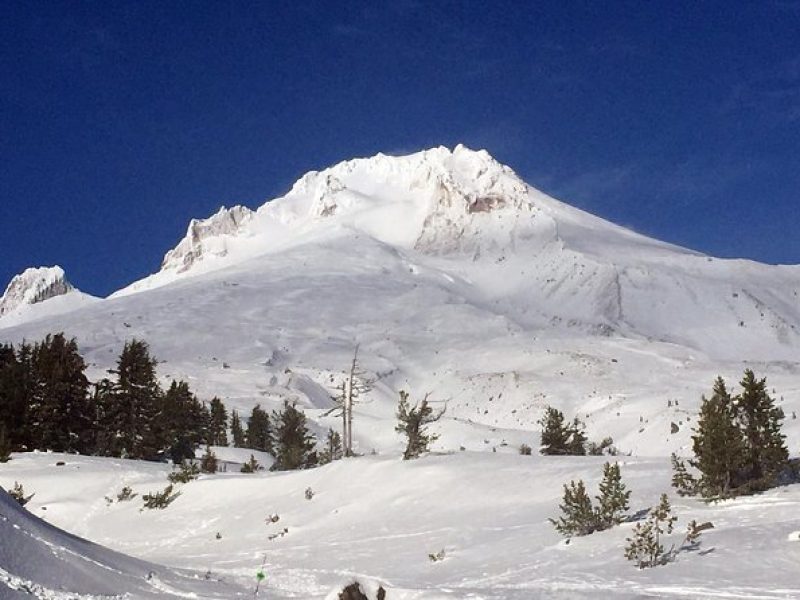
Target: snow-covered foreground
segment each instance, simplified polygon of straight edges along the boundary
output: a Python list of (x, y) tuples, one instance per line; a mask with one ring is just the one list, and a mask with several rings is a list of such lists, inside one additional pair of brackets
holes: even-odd
[[(762, 495), (712, 505), (671, 495), (680, 533), (689, 519), (712, 522), (715, 528), (703, 534), (700, 551), (680, 553), (673, 564), (639, 571), (622, 557), (632, 523), (565, 543), (546, 520), (558, 513), (562, 482), (582, 477), (594, 494), (605, 458), (522, 456), (502, 448), (496, 453), (459, 452), (403, 462), (395, 455), (364, 456), (301, 472), (245, 474), (234, 472), (207, 475), (180, 487), (182, 494), (165, 510), (142, 510), (141, 494), (165, 487), (168, 466), (123, 460), (47, 454), (19, 454), (0, 468), (0, 486), (9, 487), (17, 480), (36, 493), (28, 508), (51, 523), (113, 549), (151, 562), (191, 569), (254, 590), (256, 574), (266, 556), (266, 580), (259, 598), (322, 598), (352, 577), (383, 583), (390, 599), (424, 599), (647, 598), (799, 598), (800, 531), (800, 485), (779, 488)], [(620, 457), (623, 479), (633, 491), (631, 513), (647, 508), (669, 487), (670, 470), (666, 459)], [(131, 501), (107, 503), (125, 484), (141, 495)], [(433, 563), (427, 555), (444, 549), (445, 560)], [(304, 497), (308, 487), (315, 491), (311, 501)], [(678, 544), (683, 536), (677, 533), (669, 541)]]

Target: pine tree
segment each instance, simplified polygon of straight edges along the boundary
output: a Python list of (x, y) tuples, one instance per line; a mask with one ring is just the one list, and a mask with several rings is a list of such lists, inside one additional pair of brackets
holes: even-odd
[(445, 412), (444, 408), (437, 412), (428, 403), (428, 393), (423, 399), (421, 403), (410, 406), (408, 401), (409, 395), (406, 391), (399, 391), (400, 397), (398, 406), (397, 417), (399, 422), (394, 430), (405, 435), (407, 439), (406, 448), (403, 455), (404, 460), (416, 458), (429, 451), (429, 445), (438, 439), (438, 435), (428, 433), (426, 427), (430, 424), (439, 420)]
[(4, 463), (8, 462), (11, 458), (11, 454), (12, 448), (10, 439), (6, 431), (6, 426), (4, 423), (0, 423), (0, 463)]
[(687, 470), (685, 462), (679, 458), (674, 452), (671, 456), (671, 463), (673, 471), (672, 481), (672, 485), (680, 496), (691, 496), (696, 494), (699, 489), (699, 483)]
[(29, 448), (28, 437), (29, 430), (26, 426), (29, 401), (29, 391), (32, 374), (28, 368), (31, 362), (24, 357), (30, 355), (31, 350), (30, 346), (24, 344), (19, 348), (20, 361), (17, 357), (17, 353), (12, 345), (0, 345), (0, 427), (5, 427), (9, 445), (11, 450), (23, 450)]
[(563, 502), (559, 506), (562, 516), (557, 519), (548, 519), (558, 532), (568, 537), (588, 535), (598, 530), (597, 514), (592, 505), (591, 499), (587, 493), (583, 481), (571, 481), (569, 485), (564, 485), (564, 491)]
[(261, 465), (258, 462), (253, 454), (251, 454), (249, 460), (241, 466), (240, 472), (245, 473), (254, 473), (262, 469)]
[(62, 333), (47, 336), (43, 341), (34, 345), (31, 357), (33, 372), (33, 389), (28, 401), (28, 426), (33, 446), (42, 450), (70, 452), (85, 452), (90, 449), (86, 443), (90, 438), (93, 415), (88, 399), (89, 384), (84, 372), (86, 367), (78, 351), (75, 339), (67, 340)]
[(215, 454), (208, 445), (204, 454), (201, 458), (200, 463), (200, 468), (202, 472), (207, 473), (216, 473), (218, 469), (218, 460)]
[(714, 384), (713, 393), (710, 399), (703, 397), (695, 435), (692, 435), (694, 460), (690, 463), (702, 473), (698, 488), (705, 497), (725, 497), (731, 494), (733, 489), (738, 483), (738, 474), (745, 460), (745, 449), (743, 435), (734, 420), (733, 402), (722, 378), (718, 377)]
[(599, 486), (600, 495), (596, 497), (599, 503), (597, 511), (597, 521), (599, 529), (607, 529), (622, 522), (629, 507), (629, 501), (631, 493), (622, 482), (619, 464), (605, 463), (603, 470), (603, 477)]
[(541, 446), (540, 453), (546, 455), (586, 455), (585, 445), (587, 438), (584, 432), (583, 424), (576, 418), (571, 423), (567, 424), (563, 413), (548, 405), (543, 416), (538, 422), (543, 427), (541, 435)]
[(122, 455), (133, 458), (156, 459), (161, 449), (163, 432), (159, 426), (161, 403), (161, 391), (156, 378), (156, 360), (150, 356), (148, 345), (142, 341), (134, 339), (126, 343), (118, 361), (116, 370), (117, 380), (110, 399), (115, 405), (110, 412), (115, 421), (105, 425), (112, 427), (115, 442), (113, 450), (114, 455)]
[(274, 455), (272, 440), (272, 427), (267, 413), (257, 404), (252, 410), (247, 426), (246, 439), (246, 447), (254, 450), (258, 450), (268, 452)]
[(672, 516), (670, 503), (666, 494), (662, 494), (659, 504), (651, 510), (646, 523), (637, 523), (631, 537), (627, 539), (629, 543), (625, 551), (625, 557), (629, 560), (636, 562), (639, 568), (652, 567), (666, 562), (669, 558), (669, 554), (664, 554), (664, 547), (660, 540), (664, 532), (671, 535), (676, 517)]
[(238, 412), (234, 410), (231, 415), (231, 434), (233, 446), (237, 448), (242, 448), (246, 447), (246, 439), (245, 435)]
[(171, 458), (176, 464), (195, 457), (195, 447), (203, 443), (208, 443), (208, 412), (203, 405), (190, 390), (188, 384), (183, 381), (178, 382), (172, 381), (171, 385), (163, 395), (161, 406), (161, 417), (157, 423), (161, 449), (167, 452)]
[(276, 459), (271, 470), (289, 470), (307, 468), (317, 464), (317, 456), (315, 450), (315, 440), (308, 430), (305, 415), (291, 404), (284, 402), (284, 409), (279, 413), (273, 413), (272, 419), (275, 424), (273, 435), (273, 441), (274, 455)]
[(325, 449), (320, 453), (319, 462), (323, 464), (329, 463), (335, 460), (340, 460), (343, 456), (343, 451), (340, 434), (329, 427), (326, 442)]
[(209, 441), (212, 445), (219, 446), (228, 446), (228, 441), (227, 436), (228, 416), (224, 405), (218, 397), (214, 397), (210, 403), (210, 408)]
[(733, 414), (738, 420), (745, 439), (745, 448), (744, 467), (750, 489), (755, 490), (767, 488), (786, 465), (788, 460), (788, 451), (785, 445), (785, 437), (781, 432), (781, 423), (784, 417), (782, 411), (776, 407), (773, 399), (767, 394), (766, 379), (757, 380), (752, 370), (747, 369), (741, 382), (742, 392), (733, 402)]

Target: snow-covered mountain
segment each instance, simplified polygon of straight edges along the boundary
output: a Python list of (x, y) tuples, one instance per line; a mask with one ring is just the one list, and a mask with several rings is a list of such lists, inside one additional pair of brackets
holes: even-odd
[(0, 327), (73, 310), (96, 299), (76, 289), (67, 279), (63, 269), (58, 265), (50, 267), (29, 268), (12, 278), (0, 300)]
[(382, 155), (349, 161), (304, 175), (285, 196), (267, 202), (255, 211), (238, 206), (190, 223), (186, 237), (167, 253), (160, 270), (105, 299), (61, 315), (10, 323), (0, 319), (0, 340), (34, 339), (57, 329), (75, 335), (98, 375), (112, 364), (126, 338), (146, 338), (162, 363), (162, 377), (184, 377), (202, 394), (217, 394), (246, 412), (255, 402), (276, 403), (287, 397), (301, 402), (321, 427), (330, 388), (358, 342), (364, 367), (379, 379), (374, 402), (360, 409), (371, 426), (355, 431), (362, 448), (381, 448), (396, 443), (391, 427), (398, 388), (447, 400), (452, 436), (440, 440), (449, 449), (476, 436), (499, 444), (535, 429), (543, 405), (550, 403), (583, 416), (593, 436), (612, 435), (625, 450), (658, 455), (688, 443), (687, 419), (717, 374), (736, 380), (747, 362), (769, 378), (789, 413), (800, 408), (800, 266), (770, 266), (743, 260), (722, 260), (651, 239), (574, 208), (535, 190), (485, 152), (458, 146), (396, 157)]

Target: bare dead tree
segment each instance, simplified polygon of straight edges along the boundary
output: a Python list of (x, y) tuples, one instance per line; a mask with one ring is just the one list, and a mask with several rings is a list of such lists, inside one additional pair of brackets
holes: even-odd
[(342, 440), (344, 456), (353, 456), (352, 430), (353, 416), (353, 405), (359, 402), (359, 398), (373, 389), (374, 379), (366, 377), (366, 373), (358, 364), (358, 357), (359, 345), (356, 345), (350, 367), (341, 383), (337, 387), (337, 395), (333, 397), (335, 405), (332, 409), (325, 413), (325, 416), (338, 412), (342, 418)]

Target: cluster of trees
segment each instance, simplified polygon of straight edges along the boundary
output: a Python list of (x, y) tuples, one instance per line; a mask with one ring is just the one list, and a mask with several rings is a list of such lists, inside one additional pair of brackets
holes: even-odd
[(766, 378), (757, 379), (753, 371), (748, 369), (744, 373), (739, 394), (731, 396), (721, 376), (715, 381), (711, 398), (703, 398), (697, 427), (692, 438), (693, 457), (687, 462), (699, 471), (699, 477), (690, 474), (684, 461), (673, 455), (673, 484), (681, 495), (700, 495), (706, 498), (724, 498), (761, 491), (775, 485), (788, 466), (788, 450), (781, 430), (784, 414), (767, 392)]
[(12, 450), (47, 450), (155, 460), (169, 455), (177, 460), (194, 455), (194, 447), (200, 444), (226, 444), (227, 414), (221, 401), (215, 397), (208, 406), (199, 401), (185, 382), (173, 382), (165, 392), (161, 389), (156, 376), (156, 360), (150, 355), (147, 343), (135, 339), (126, 343), (114, 369), (108, 372), (113, 376), (91, 385), (85, 374), (86, 365), (78, 350), (76, 342), (59, 333), (34, 344), (24, 343), (15, 348), (10, 345), (0, 346), (0, 435)]
[[(126, 343), (110, 376), (92, 385), (86, 377), (86, 366), (75, 341), (59, 333), (34, 344), (0, 345), (0, 460), (7, 460), (10, 451), (43, 450), (154, 460), (169, 458), (178, 463), (195, 456), (195, 449), (201, 445), (228, 446), (229, 415), (222, 401), (215, 397), (207, 404), (198, 400), (185, 381), (173, 381), (165, 392), (159, 384), (156, 371), (157, 362), (144, 341), (133, 339)], [(318, 463), (314, 439), (307, 428), (305, 415), (287, 402), (281, 411), (274, 411), (271, 419), (258, 404), (253, 410), (245, 428), (235, 410), (230, 420), (233, 445), (270, 452), (276, 457), (275, 469), (304, 468)], [(335, 458), (342, 454), (332, 442), (327, 454)], [(205, 461), (211, 465), (211, 456)]]

